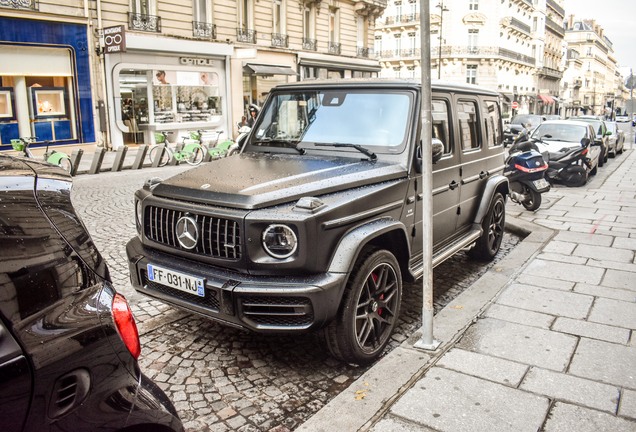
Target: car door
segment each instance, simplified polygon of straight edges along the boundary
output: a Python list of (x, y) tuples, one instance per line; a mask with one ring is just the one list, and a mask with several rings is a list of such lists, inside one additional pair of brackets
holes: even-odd
[(434, 248), (442, 244), (455, 233), (460, 195), (460, 156), (457, 150), (453, 124), (452, 97), (450, 93), (433, 93), (432, 102), (432, 122), (433, 138), (441, 141), (444, 146), (443, 157), (433, 165), (433, 244)]
[(482, 151), (483, 143), (483, 132), (481, 128), (481, 113), (479, 107), (479, 98), (475, 95), (457, 95), (455, 105), (458, 119), (455, 123), (460, 166), (460, 198), (457, 223), (457, 231), (463, 231), (471, 225), (479, 205), (484, 184), (487, 179), (487, 168), (484, 164)]
[(18, 344), (0, 318), (0, 389), (0, 420), (3, 432), (16, 432), (21, 431), (28, 413), (31, 396), (31, 390), (32, 382), (30, 368), (27, 360)]

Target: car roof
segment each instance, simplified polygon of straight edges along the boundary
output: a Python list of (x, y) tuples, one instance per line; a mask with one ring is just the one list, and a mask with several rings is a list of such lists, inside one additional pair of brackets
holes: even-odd
[[(290, 83), (280, 84), (272, 89), (295, 90), (304, 89), (327, 88), (367, 88), (409, 88), (420, 89), (421, 85), (419, 81), (415, 80), (405, 80), (374, 78), (354, 78), (352, 79), (322, 79), (306, 80)], [(487, 95), (496, 97), (500, 97), (499, 93), (487, 88), (469, 84), (463, 84), (440, 81), (434, 81), (430, 84), (433, 90)]]
[(562, 125), (573, 125), (587, 127), (591, 125), (588, 122), (572, 120), (547, 120), (540, 124), (543, 125), (549, 125), (553, 124)]

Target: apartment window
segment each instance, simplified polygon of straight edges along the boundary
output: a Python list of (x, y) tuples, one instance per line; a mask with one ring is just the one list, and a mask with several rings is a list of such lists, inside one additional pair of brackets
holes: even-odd
[(134, 13), (142, 15), (155, 15), (155, 4), (153, 0), (133, 0), (131, 6), (133, 14)]
[(468, 32), (468, 46), (469, 52), (473, 53), (477, 51), (478, 41), (479, 30), (475, 29), (469, 29)]
[(253, 29), (253, 0), (239, 0), (238, 5), (238, 28), (244, 30)]
[(479, 1), (477, 0), (469, 0), (469, 10), (472, 11), (477, 11), (478, 9), (478, 5)]
[(340, 17), (340, 8), (330, 8), (329, 13), (329, 30), (328, 28), (329, 36), (329, 43), (339, 43)]
[(367, 23), (368, 21), (367, 17), (359, 16), (357, 18), (357, 44), (358, 48), (366, 48), (368, 44), (368, 27)]
[(382, 54), (383, 40), (381, 35), (376, 35), (375, 38), (374, 48), (376, 55), (381, 56), (382, 56)]
[(286, 34), (285, 9), (285, 4), (284, 0), (273, 0), (272, 23), (272, 33)]
[(538, 19), (539, 18), (535, 17), (533, 19), (532, 31), (535, 32), (537, 31), (538, 25)]
[(477, 65), (467, 65), (466, 78), (466, 83), (473, 84), (477, 84)]
[(201, 22), (210, 23), (211, 21), (211, 5), (208, 4), (208, 0), (193, 0), (193, 20), (197, 22)]

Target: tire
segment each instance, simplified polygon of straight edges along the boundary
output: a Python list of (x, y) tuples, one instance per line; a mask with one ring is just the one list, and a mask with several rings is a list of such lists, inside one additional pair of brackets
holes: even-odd
[(598, 171), (598, 163), (593, 169), (589, 171), (589, 175), (596, 175)]
[(149, 158), (153, 166), (157, 166), (162, 167), (167, 165), (171, 158), (168, 148), (163, 147), (163, 151), (160, 156), (160, 151), (162, 148), (159, 144), (150, 150), (149, 154)]
[(358, 259), (349, 278), (337, 316), (322, 332), (327, 347), (333, 356), (348, 363), (363, 365), (371, 363), (381, 355), (389, 341), (398, 319), (402, 293), (402, 279), (399, 265), (394, 255), (386, 250), (366, 249)]
[(525, 209), (529, 211), (536, 211), (540, 206), (542, 201), (542, 197), (541, 193), (534, 190), (526, 186), (525, 194), (529, 194), (530, 198), (522, 203)]
[(201, 147), (197, 147), (193, 149), (193, 150), (188, 156), (185, 160), (189, 165), (198, 165), (202, 162), (205, 155), (204, 151)]
[(561, 178), (563, 183), (567, 186), (572, 187), (579, 187), (585, 185), (588, 179), (588, 173), (586, 169), (579, 166), (571, 167), (570, 166), (570, 170), (563, 174)]
[(473, 258), (482, 261), (489, 261), (493, 260), (500, 248), (504, 233), (505, 223), (505, 201), (503, 195), (499, 192), (494, 195), (487, 214), (482, 223), (482, 234), (475, 244), (475, 246), (469, 251), (469, 255)]

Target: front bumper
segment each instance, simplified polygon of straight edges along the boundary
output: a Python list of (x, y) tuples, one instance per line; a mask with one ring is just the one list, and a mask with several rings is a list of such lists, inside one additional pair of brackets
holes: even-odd
[[(139, 239), (136, 237), (129, 241), (126, 247), (132, 286), (139, 292), (185, 310), (200, 314), (225, 324), (261, 333), (294, 333), (310, 331), (321, 327), (335, 316), (346, 284), (347, 274), (335, 273), (327, 273), (305, 276), (255, 276), (238, 273), (192, 261), (144, 247)], [(205, 296), (201, 297), (174, 289), (147, 279), (147, 264), (152, 264), (205, 279)]]

